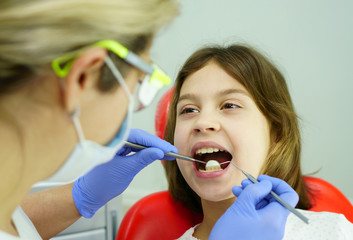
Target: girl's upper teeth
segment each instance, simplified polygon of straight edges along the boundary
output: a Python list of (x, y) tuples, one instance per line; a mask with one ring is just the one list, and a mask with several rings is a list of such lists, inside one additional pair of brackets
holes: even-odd
[(223, 150), (217, 149), (219, 148), (215, 148), (209, 147), (211, 148), (203, 148), (197, 149), (195, 153), (199, 155), (207, 153), (210, 153), (222, 151)]

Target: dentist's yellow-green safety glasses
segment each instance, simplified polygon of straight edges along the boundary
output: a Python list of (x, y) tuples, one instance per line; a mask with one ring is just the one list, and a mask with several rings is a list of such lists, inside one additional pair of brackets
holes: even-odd
[[(101, 47), (106, 49), (112, 52), (129, 63), (147, 74), (146, 78), (142, 82), (141, 86), (139, 87), (138, 96), (140, 102), (138, 111), (139, 110), (149, 105), (162, 87), (171, 83), (171, 80), (157, 65), (148, 63), (119, 43), (113, 40), (103, 40), (90, 45), (92, 46)], [(83, 51), (79, 51), (67, 54), (63, 56), (57, 58), (52, 61), (52, 67), (55, 73), (61, 78), (66, 77), (69, 72), (73, 62), (73, 59), (79, 55)]]

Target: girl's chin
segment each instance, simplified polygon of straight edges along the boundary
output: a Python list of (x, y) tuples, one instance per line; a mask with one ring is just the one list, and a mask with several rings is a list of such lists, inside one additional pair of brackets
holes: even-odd
[(219, 197), (214, 196), (216, 197), (209, 197), (209, 196), (206, 198), (201, 198), (205, 201), (212, 202), (219, 202), (232, 200), (233, 202), (236, 199), (234, 195), (230, 196), (224, 197), (219, 196)]
[(220, 191), (205, 190), (201, 191), (198, 191), (196, 192), (200, 198), (207, 201), (216, 202), (222, 201), (235, 198), (234, 194), (230, 191), (232, 190), (226, 192), (224, 191)]

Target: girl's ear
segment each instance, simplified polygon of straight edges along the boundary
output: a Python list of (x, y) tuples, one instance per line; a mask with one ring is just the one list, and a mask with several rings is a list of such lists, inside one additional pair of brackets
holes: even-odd
[(93, 48), (86, 51), (75, 58), (73, 62), (70, 70), (67, 76), (63, 81), (63, 102), (65, 110), (70, 113), (74, 112), (75, 109), (80, 106), (80, 99), (86, 92), (92, 88), (96, 88), (100, 75), (101, 69), (104, 64), (104, 60), (108, 54), (106, 50), (102, 48)]

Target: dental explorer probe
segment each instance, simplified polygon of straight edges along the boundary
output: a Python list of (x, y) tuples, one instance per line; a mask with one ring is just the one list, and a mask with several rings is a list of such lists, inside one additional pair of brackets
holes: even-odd
[[(271, 191), (270, 194), (272, 197), (286, 208), (298, 217), (307, 224), (309, 224), (309, 219), (307, 218), (297, 210), (290, 205), (278, 195), (273, 191)], [(243, 173), (253, 184), (258, 183), (258, 180), (250, 174), (246, 172), (240, 168), (234, 163), (230, 161), (230, 163)]]

